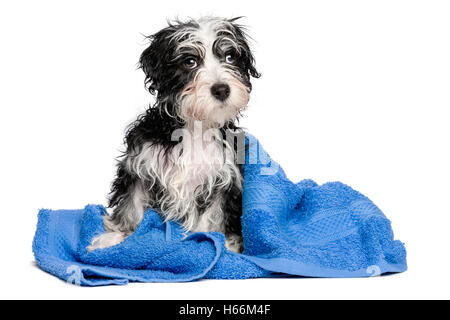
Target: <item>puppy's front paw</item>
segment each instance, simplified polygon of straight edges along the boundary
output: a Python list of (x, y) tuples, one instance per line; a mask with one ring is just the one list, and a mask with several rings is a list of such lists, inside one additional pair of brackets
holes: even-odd
[(233, 234), (226, 237), (226, 241), (225, 246), (228, 250), (238, 253), (242, 253), (243, 249), (243, 244), (242, 237)]
[(120, 243), (124, 240), (126, 236), (123, 233), (119, 232), (107, 232), (103, 234), (94, 238), (91, 243), (86, 249), (90, 252), (97, 249), (101, 249), (109, 247), (116, 245)]

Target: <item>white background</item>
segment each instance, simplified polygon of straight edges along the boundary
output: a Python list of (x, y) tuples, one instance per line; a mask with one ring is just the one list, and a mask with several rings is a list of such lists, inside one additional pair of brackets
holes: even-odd
[[(0, 298), (182, 298), (232, 299), (365, 298), (449, 298), (449, 266), (450, 179), (449, 120), (450, 95), (450, 5), (448, 1), (200, 1), (16, 1), (0, 2), (0, 125), (1, 153)], [(258, 68), (264, 76), (255, 81), (250, 108), (241, 124), (258, 137), (268, 151), (283, 167), (292, 180), (311, 178), (320, 183), (339, 180), (369, 196), (392, 221), (396, 238), (407, 244), (409, 270), (405, 273), (386, 277), (365, 279), (263, 279), (232, 281), (203, 281), (185, 284), (132, 284), (122, 287), (82, 288), (70, 285), (41, 271), (34, 264), (31, 249), (38, 208), (81, 208), (88, 203), (104, 203), (114, 172), (115, 159), (121, 149), (124, 129), (150, 103), (150, 95), (144, 89), (142, 72), (136, 69), (138, 58), (146, 44), (143, 37), (165, 26), (167, 18), (197, 16), (210, 14), (228, 17), (247, 16), (242, 22), (249, 26)]]

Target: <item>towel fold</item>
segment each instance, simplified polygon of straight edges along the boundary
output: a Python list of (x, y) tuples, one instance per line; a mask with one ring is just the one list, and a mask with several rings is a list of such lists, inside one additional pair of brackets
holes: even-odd
[[(247, 135), (244, 170), (242, 227), (245, 250), (242, 255), (226, 250), (224, 234), (214, 232), (185, 234), (181, 226), (175, 222), (164, 223), (155, 211), (149, 209), (135, 232), (121, 243), (112, 247), (88, 252), (86, 248), (94, 237), (104, 232), (102, 217), (107, 212), (102, 205), (89, 205), (79, 210), (39, 210), (37, 230), (33, 242), (33, 252), (40, 268), (68, 282), (86, 286), (125, 284), (129, 282), (183, 282), (201, 279), (240, 279), (260, 277), (298, 276), (317, 277), (364, 277), (407, 270), (406, 251), (401, 241), (394, 240), (390, 222), (380, 210), (366, 196), (339, 182), (327, 183), (319, 186), (314, 181), (305, 180), (296, 184), (288, 180), (281, 167), (271, 159), (254, 137)], [(247, 151), (256, 147), (257, 157)]]

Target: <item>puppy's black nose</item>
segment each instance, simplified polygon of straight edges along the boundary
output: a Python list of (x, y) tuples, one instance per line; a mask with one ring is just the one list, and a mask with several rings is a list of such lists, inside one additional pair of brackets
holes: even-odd
[(214, 97), (219, 100), (223, 102), (224, 101), (229, 97), (230, 93), (230, 88), (228, 84), (220, 83), (216, 83), (218, 84), (214, 84), (211, 88), (211, 92)]

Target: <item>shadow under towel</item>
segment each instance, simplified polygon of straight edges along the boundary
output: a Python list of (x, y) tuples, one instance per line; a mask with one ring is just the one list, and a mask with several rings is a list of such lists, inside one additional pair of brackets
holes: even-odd
[(327, 183), (320, 186), (308, 179), (296, 184), (288, 180), (280, 166), (270, 158), (253, 136), (247, 134), (244, 173), (242, 226), (245, 251), (241, 255), (226, 250), (224, 235), (216, 232), (186, 234), (177, 222), (164, 223), (155, 211), (149, 209), (135, 232), (121, 243), (112, 247), (88, 252), (86, 248), (94, 237), (104, 232), (102, 217), (107, 212), (102, 205), (89, 205), (79, 210), (40, 210), (36, 232), (33, 243), (33, 250), (38, 266), (42, 269), (66, 281), (83, 286), (94, 286), (140, 282), (184, 282), (202, 279), (241, 279), (261, 277), (305, 276), (310, 277), (368, 277), (385, 273), (402, 272), (407, 269), (405, 247), (400, 241), (394, 240), (390, 222), (380, 210), (365, 196), (340, 182)]

